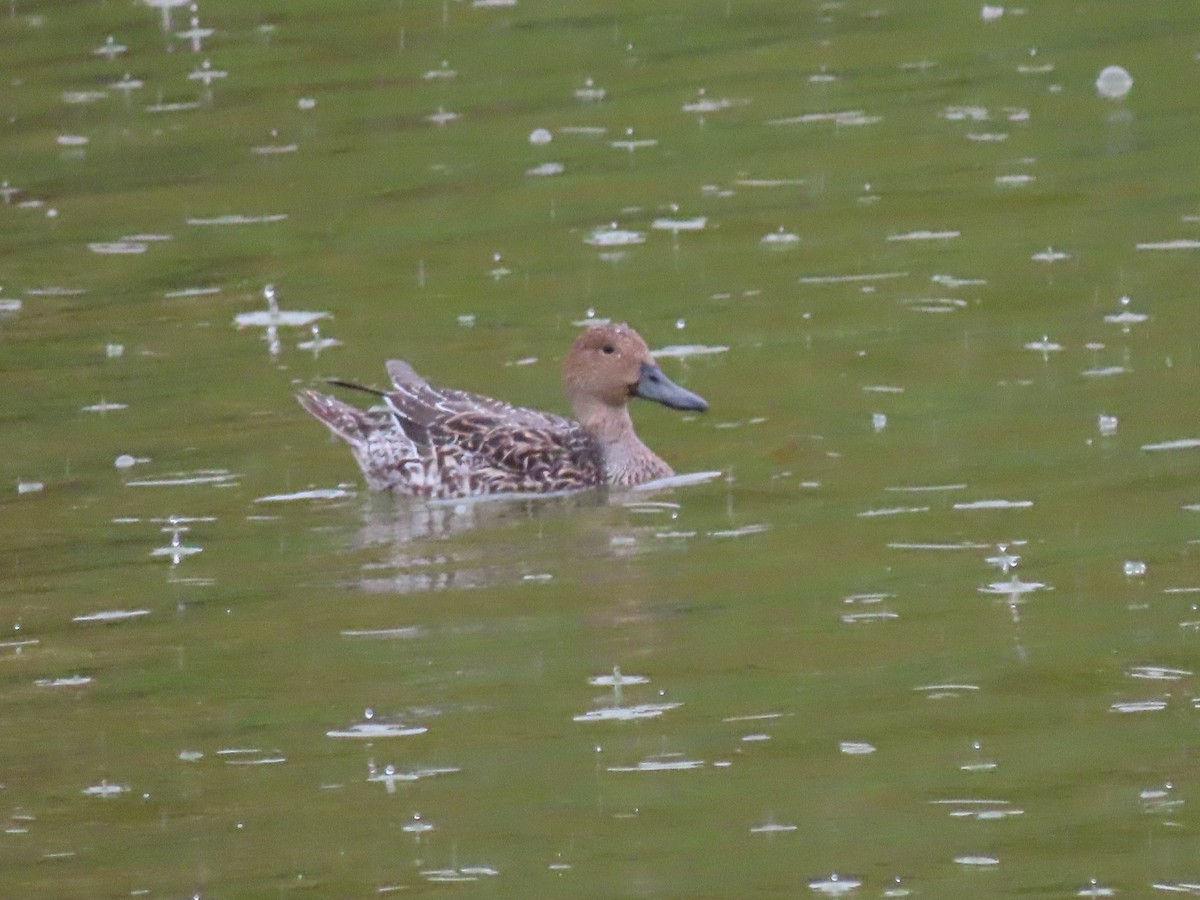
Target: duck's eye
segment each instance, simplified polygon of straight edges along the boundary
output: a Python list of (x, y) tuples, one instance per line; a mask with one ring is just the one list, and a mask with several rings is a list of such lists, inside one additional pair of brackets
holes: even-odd
[(602, 352), (607, 355), (612, 355), (615, 351), (615, 347), (611, 344), (605, 344), (602, 348)]

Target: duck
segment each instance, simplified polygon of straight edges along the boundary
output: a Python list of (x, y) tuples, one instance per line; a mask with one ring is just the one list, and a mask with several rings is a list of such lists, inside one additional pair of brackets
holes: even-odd
[(623, 489), (673, 475), (673, 469), (637, 436), (627, 405), (632, 398), (646, 399), (680, 411), (705, 412), (707, 400), (667, 378), (644, 340), (628, 323), (591, 325), (575, 338), (563, 361), (562, 385), (574, 418), (519, 406), (468, 391), (431, 384), (406, 361), (392, 360), (385, 364), (393, 389), (379, 390), (348, 381), (330, 380), (334, 385), (375, 395), (378, 404), (366, 410), (308, 387), (296, 393), (300, 405), (338, 437), (346, 441), (370, 489), (426, 499), (452, 499), (507, 494), (545, 494), (604, 488)]

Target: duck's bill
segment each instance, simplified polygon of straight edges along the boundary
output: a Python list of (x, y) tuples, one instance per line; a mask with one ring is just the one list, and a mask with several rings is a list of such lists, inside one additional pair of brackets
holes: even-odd
[(704, 412), (708, 407), (707, 402), (700, 396), (672, 382), (657, 365), (650, 363), (642, 363), (639, 378), (631, 392), (637, 397), (655, 401), (674, 409)]

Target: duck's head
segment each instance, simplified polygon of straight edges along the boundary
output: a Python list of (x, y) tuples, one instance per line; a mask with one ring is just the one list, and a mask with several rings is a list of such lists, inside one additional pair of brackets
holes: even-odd
[(583, 418), (582, 412), (600, 405), (611, 408), (624, 407), (630, 397), (637, 397), (653, 400), (671, 408), (704, 412), (709, 406), (700, 396), (672, 382), (656, 364), (645, 341), (634, 329), (623, 323), (592, 326), (577, 337), (564, 360), (564, 384), (566, 395), (579, 417)]

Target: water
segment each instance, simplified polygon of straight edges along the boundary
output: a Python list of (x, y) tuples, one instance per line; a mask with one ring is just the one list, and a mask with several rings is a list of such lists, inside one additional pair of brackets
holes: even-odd
[[(0, 461), (0, 652), (5, 720), (0, 735), (3, 891), (14, 896), (365, 896), (460, 882), (504, 896), (1137, 896), (1195, 891), (1200, 613), (1196, 265), (1200, 217), (1192, 148), (1200, 121), (1193, 5), (1098, 6), (1082, 19), (1031, 6), (646, 2), (615, 9), (552, 4), (199, 4), (9, 4), (0, 18), (6, 85), (0, 147), (2, 434)], [(635, 407), (640, 434), (685, 477), (634, 496), (411, 507), (366, 494), (351, 459), (291, 399), (295, 387), (329, 376), (379, 383), (385, 359), (404, 358), (435, 380), (562, 412), (557, 364), (581, 322), (604, 318), (636, 324), (674, 377), (711, 401), (705, 417)], [(1120, 65), (1135, 81), (1122, 98), (1100, 96), (1096, 73)]]

